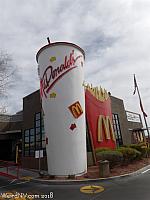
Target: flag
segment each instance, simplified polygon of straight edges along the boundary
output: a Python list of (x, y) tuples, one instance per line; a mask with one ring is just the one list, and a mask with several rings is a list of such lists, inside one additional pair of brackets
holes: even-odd
[(135, 73), (134, 75), (134, 89), (133, 96), (136, 92), (137, 86), (136, 78), (135, 77)]
[(141, 99), (140, 100), (140, 107), (142, 112), (145, 117), (147, 117), (147, 115), (144, 110), (143, 107)]

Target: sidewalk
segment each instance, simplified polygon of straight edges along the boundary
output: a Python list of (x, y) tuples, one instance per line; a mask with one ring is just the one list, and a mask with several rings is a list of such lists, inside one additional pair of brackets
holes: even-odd
[(100, 177), (94, 178), (88, 178), (84, 177), (84, 178), (79, 177), (74, 179), (70, 179), (66, 178), (67, 179), (61, 178), (62, 179), (58, 178), (56, 179), (40, 178), (41, 177), (31, 179), (32, 182), (43, 184), (54, 185), (60, 185), (81, 184), (85, 184), (90, 183), (88, 184), (95, 182), (99, 182), (112, 180), (117, 179), (122, 179), (128, 177), (136, 176), (146, 172), (150, 170), (150, 165), (148, 165), (138, 170), (131, 173), (115, 176), (110, 176), (106, 178), (98, 178)]
[(100, 178), (99, 175), (99, 168), (98, 166), (94, 166), (88, 167), (88, 173), (82, 176), (78, 176), (74, 178), (73, 177), (68, 179), (68, 177), (51, 177), (47, 175), (43, 176), (44, 177), (39, 177), (39, 175), (37, 172), (37, 177), (35, 177), (36, 175), (36, 173), (32, 180), (34, 182), (39, 182), (49, 184), (65, 184), (89, 182), (98, 181), (104, 181), (113, 179), (117, 179), (124, 178), (128, 176), (132, 176), (137, 175), (142, 173), (146, 170), (150, 169), (150, 158), (148, 159), (146, 159), (140, 160), (126, 166), (117, 166), (110, 170), (110, 173), (109, 177), (104, 178)]
[(5, 176), (13, 179), (17, 179), (19, 178), (21, 180), (29, 180), (34, 178), (38, 178), (39, 177), (39, 173), (31, 170), (20, 168), (19, 169), (17, 173), (17, 167), (15, 166), (12, 167), (8, 167), (8, 169), (5, 167), (1, 167), (0, 170), (0, 174), (1, 176)]
[(29, 180), (37, 178), (39, 178), (39, 172), (37, 171), (35, 171), (27, 169), (20, 168), (19, 171), (19, 179), (22, 180)]
[[(43, 177), (39, 175), (39, 171), (27, 169), (20, 168), (19, 171), (19, 180), (21, 180), (37, 182), (49, 184), (63, 184), (84, 182), (108, 180), (116, 178), (123, 178), (123, 177), (136, 175), (141, 173), (145, 170), (150, 169), (150, 157), (149, 159), (145, 159), (138, 161), (135, 162), (126, 166), (117, 166), (110, 170), (110, 174), (109, 177), (104, 178), (100, 178), (99, 175), (99, 168), (98, 166), (94, 166), (88, 167), (88, 173), (82, 176), (73, 177), (67, 178), (69, 177), (50, 177), (46, 171), (40, 171), (43, 173)], [(9, 173), (15, 176), (16, 176), (16, 172), (15, 169), (11, 168), (10, 170), (9, 168)], [(6, 172), (6, 168), (0, 168), (0, 172)]]

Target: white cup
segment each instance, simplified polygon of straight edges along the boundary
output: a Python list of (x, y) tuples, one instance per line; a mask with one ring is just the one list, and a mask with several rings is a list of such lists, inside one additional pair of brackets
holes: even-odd
[(38, 63), (40, 80), (40, 90), (42, 102), (42, 107), (44, 115), (44, 124), (47, 144), (46, 145), (47, 155), (48, 169), (48, 173), (51, 175), (63, 176), (72, 175), (77, 175), (85, 173), (87, 170), (86, 141), (85, 109), (85, 98), (83, 82), (84, 78), (84, 51), (78, 46), (74, 44), (65, 42), (58, 42), (54, 43), (51, 43), (41, 48), (38, 52), (36, 58)]

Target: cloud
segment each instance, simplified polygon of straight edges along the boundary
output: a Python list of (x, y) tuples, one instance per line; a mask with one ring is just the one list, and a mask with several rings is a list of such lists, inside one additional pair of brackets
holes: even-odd
[(73, 1), (65, 0), (46, 0), (42, 1), (38, 0), (23, 1), (15, 0), (13, 2), (6, 0), (0, 2), (0, 38), (1, 48), (5, 50), (13, 56), (14, 61), (18, 68), (19, 72), (19, 81), (16, 80), (16, 88), (13, 87), (10, 91), (11, 103), (9, 107), (9, 112), (15, 112), (21, 109), (22, 97), (30, 93), (39, 88), (39, 83), (37, 73), (37, 64), (35, 60), (35, 56), (40, 47), (47, 43), (46, 39), (49, 35), (51, 41), (69, 41), (78, 44), (84, 49), (86, 54), (85, 75), (86, 81), (104, 87), (112, 93), (112, 95), (123, 98), (127, 109), (140, 112), (137, 97), (132, 95), (133, 89), (133, 74), (136, 73), (143, 100), (144, 107), (150, 116), (149, 100), (150, 102), (149, 81), (150, 67), (149, 69), (150, 58), (149, 54), (150, 50), (150, 2), (147, 0), (113, 0), (94, 0), (96, 1), (85, 0), (81, 1), (77, 0)]

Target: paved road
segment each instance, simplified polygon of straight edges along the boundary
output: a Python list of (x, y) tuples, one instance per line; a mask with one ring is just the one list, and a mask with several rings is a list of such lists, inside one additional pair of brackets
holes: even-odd
[[(23, 196), (29, 194), (28, 199), (32, 199), (31, 197), (34, 197), (34, 199), (43, 199), (66, 200), (117, 200), (115, 199), (122, 200), (150, 200), (150, 171), (146, 172), (137, 176), (125, 178), (118, 180), (113, 180), (109, 181), (92, 183), (88, 184), (76, 185), (78, 184), (68, 185), (50, 185), (35, 183), (31, 182), (27, 180), (17, 181), (13, 181), (6, 178), (0, 177), (0, 192), (3, 197), (0, 197), (0, 200), (3, 199), (14, 199), (12, 198), (3, 198), (6, 193), (10, 193), (10, 195), (15, 195), (15, 194), (19, 196), (18, 193)], [(86, 185), (94, 185), (103, 186), (105, 190), (103, 192), (97, 193), (94, 194), (95, 191), (93, 189), (93, 194), (85, 194), (80, 192), (80, 188)], [(28, 198), (21, 198), (21, 197), (17, 199), (26, 199)]]

